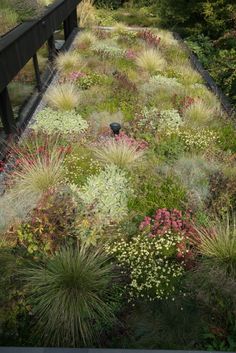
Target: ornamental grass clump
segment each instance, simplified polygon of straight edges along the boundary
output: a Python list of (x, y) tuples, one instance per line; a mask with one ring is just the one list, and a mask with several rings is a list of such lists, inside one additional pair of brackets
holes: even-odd
[(197, 100), (185, 109), (183, 113), (186, 125), (192, 127), (190, 128), (194, 128), (209, 127), (209, 124), (211, 124), (216, 116), (216, 111), (201, 100)]
[(173, 166), (173, 172), (179, 179), (188, 191), (189, 202), (190, 202), (192, 207), (196, 208), (203, 207), (206, 202), (210, 196), (210, 176), (214, 174), (219, 168), (215, 162), (211, 162), (206, 160), (202, 157), (197, 155), (188, 157), (182, 156)]
[(203, 228), (197, 229), (198, 234), (199, 238), (199, 249), (200, 253), (204, 258), (208, 262), (213, 264), (211, 265), (217, 265), (229, 275), (236, 276), (236, 219), (234, 215), (231, 220), (228, 214), (223, 220), (218, 219), (207, 229)]
[(49, 88), (45, 95), (45, 100), (50, 107), (54, 109), (63, 111), (67, 111), (75, 109), (78, 105), (79, 101), (79, 94), (77, 89), (76, 86), (71, 83), (66, 83), (62, 84), (57, 84)]
[(161, 72), (165, 68), (166, 64), (166, 62), (162, 55), (158, 50), (154, 49), (147, 49), (141, 53), (137, 58), (136, 60), (137, 66), (146, 71), (152, 76), (156, 74), (157, 72)]
[(114, 140), (110, 140), (103, 145), (93, 149), (95, 155), (102, 163), (107, 164), (113, 164), (122, 169), (129, 169), (135, 166), (140, 163), (144, 155), (144, 150), (137, 150), (136, 146), (133, 146), (124, 139), (118, 141)]
[(125, 172), (119, 169), (115, 165), (105, 166), (104, 171), (97, 175), (91, 176), (87, 179), (86, 183), (79, 189), (75, 185), (71, 185), (72, 192), (74, 192), (74, 197), (78, 200), (79, 204), (83, 204), (90, 215), (94, 215), (94, 219), (101, 225), (108, 225), (113, 222), (118, 222), (128, 215), (128, 198), (132, 191), (129, 189), (129, 180), (128, 180)]
[(181, 94), (183, 91), (183, 86), (181, 83), (180, 84), (176, 78), (171, 78), (163, 76), (158, 74), (150, 78), (150, 80), (142, 85), (141, 88), (141, 92), (146, 96), (153, 96), (164, 92), (168, 93), (169, 96), (173, 96), (177, 94)]
[(88, 49), (98, 41), (98, 38), (92, 33), (88, 31), (86, 31), (79, 33), (79, 34), (76, 38), (73, 44), (74, 47), (80, 49)]
[[(41, 195), (50, 189), (55, 187), (63, 180), (64, 172), (63, 162), (65, 153), (59, 147), (57, 140), (50, 140), (43, 146), (40, 145), (37, 140), (31, 142), (37, 151), (34, 153), (25, 153), (20, 151), (16, 153), (17, 157), (17, 165), (18, 165), (11, 176), (11, 180), (13, 185), (11, 192), (17, 198), (27, 195), (30, 199), (35, 195)], [(29, 145), (29, 150), (33, 146)]]
[(78, 346), (91, 344), (93, 341), (97, 342), (100, 327), (108, 323), (114, 322), (114, 315), (109, 304), (110, 290), (113, 277), (112, 270), (112, 266), (103, 251), (88, 247), (72, 248), (67, 247), (62, 249), (51, 258), (45, 259), (44, 262), (31, 267), (25, 268), (22, 272), (26, 285), (26, 291), (28, 295), (28, 299), (31, 305), (36, 324), (36, 330), (44, 345), (78, 347)]
[(32, 126), (33, 131), (41, 131), (49, 135), (57, 133), (64, 135), (73, 134), (78, 134), (82, 133), (86, 131), (88, 127), (87, 121), (82, 118), (75, 110), (67, 111), (56, 111), (49, 108), (45, 108), (36, 115), (34, 124)]
[(61, 75), (65, 75), (74, 71), (80, 71), (84, 68), (85, 64), (83, 60), (77, 52), (73, 51), (67, 51), (69, 52), (61, 53), (56, 59), (56, 66)]

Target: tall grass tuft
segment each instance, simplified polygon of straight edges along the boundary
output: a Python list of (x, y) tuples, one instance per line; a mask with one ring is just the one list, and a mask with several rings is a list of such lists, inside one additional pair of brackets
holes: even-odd
[(81, 28), (88, 27), (89, 27), (96, 24), (97, 21), (96, 16), (96, 9), (94, 5), (94, 0), (82, 0), (77, 8), (77, 12), (79, 20), (79, 25)]
[(83, 60), (80, 56), (79, 54), (74, 51), (70, 51), (72, 52), (66, 52), (59, 55), (56, 60), (56, 65), (58, 70), (63, 74), (67, 74), (74, 71), (81, 71), (85, 65), (84, 61)]
[(184, 118), (187, 126), (194, 128), (209, 127), (209, 123), (210, 125), (214, 120), (216, 116), (216, 111), (201, 100), (197, 100), (197, 101), (190, 105), (184, 112)]
[(141, 53), (137, 58), (136, 61), (137, 65), (145, 71), (147, 71), (150, 75), (154, 75), (158, 72), (160, 72), (165, 69), (166, 63), (166, 62), (162, 55), (158, 50), (152, 49), (147, 49)]
[(43, 146), (37, 139), (25, 143), (28, 151), (34, 150), (34, 153), (25, 153), (18, 149), (17, 151), (18, 165), (11, 178), (13, 186), (10, 193), (17, 198), (25, 197), (26, 194), (30, 199), (35, 195), (41, 195), (51, 188), (55, 187), (62, 181), (64, 174), (64, 169), (63, 165), (64, 155), (59, 146), (57, 140), (48, 140)]
[(73, 44), (75, 48), (79, 48), (87, 49), (91, 47), (98, 39), (97, 38), (94, 34), (88, 31), (84, 31), (84, 32), (79, 33), (75, 40)]
[(101, 146), (94, 149), (95, 156), (104, 164), (114, 164), (120, 168), (130, 169), (138, 164), (143, 157), (144, 153), (142, 150), (137, 150), (136, 146), (129, 145), (125, 140), (118, 141), (112, 140)]
[(200, 240), (199, 248), (200, 252), (208, 261), (212, 261), (214, 264), (218, 265), (223, 269), (230, 275), (236, 275), (236, 218), (230, 219), (229, 214), (227, 217), (221, 221), (222, 220), (216, 220), (215, 224), (210, 228), (206, 229), (202, 228), (201, 229), (197, 229)]
[(46, 264), (41, 264), (36, 267), (25, 269), (23, 275), (25, 276), (26, 284), (35, 317), (37, 321), (39, 336), (43, 338), (43, 343), (55, 346), (65, 346), (74, 347), (91, 343), (99, 333), (98, 326), (103, 327), (104, 324), (111, 323), (114, 319), (110, 305), (107, 302), (109, 298), (109, 289), (113, 277), (112, 272), (112, 266), (108, 261), (107, 257), (101, 250), (85, 247), (81, 247), (78, 249), (66, 248), (62, 249), (55, 255), (51, 258), (46, 260)]
[(45, 100), (51, 108), (63, 111), (66, 111), (71, 110), (77, 107), (79, 99), (79, 95), (78, 91), (74, 85), (70, 83), (65, 83), (63, 84), (57, 84), (48, 89), (45, 96)]

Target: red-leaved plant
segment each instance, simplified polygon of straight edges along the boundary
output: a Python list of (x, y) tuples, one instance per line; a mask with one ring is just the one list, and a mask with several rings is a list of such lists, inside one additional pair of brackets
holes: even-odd
[(161, 39), (160, 37), (156, 35), (151, 31), (147, 29), (146, 29), (139, 32), (139, 37), (144, 40), (147, 44), (151, 46), (158, 47), (160, 43)]
[(117, 142), (124, 141), (130, 146), (135, 147), (137, 151), (143, 150), (147, 148), (148, 148), (148, 143), (146, 141), (142, 140), (137, 140), (129, 136), (122, 131), (119, 135), (115, 135), (115, 139)]
[(192, 223), (192, 213), (190, 209), (184, 213), (178, 209), (169, 210), (165, 208), (156, 210), (154, 217), (145, 217), (141, 223), (139, 228), (146, 233), (150, 237), (163, 237), (168, 232), (178, 235), (182, 236), (182, 240), (177, 246), (177, 259), (181, 261), (185, 266), (188, 269), (192, 268), (194, 264), (194, 255), (193, 242), (196, 241), (196, 232)]

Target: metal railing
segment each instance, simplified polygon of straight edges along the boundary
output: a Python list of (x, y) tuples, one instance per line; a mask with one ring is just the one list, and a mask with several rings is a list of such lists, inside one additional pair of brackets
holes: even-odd
[[(63, 23), (65, 45), (64, 48), (66, 48), (72, 37), (78, 29), (77, 20), (77, 6), (81, 0), (57, 0), (52, 5), (48, 6), (43, 14), (39, 18), (29, 21), (23, 23), (2, 37), (0, 39), (0, 115), (4, 133), (4, 137), (19, 131), (29, 119), (40, 100), (43, 93), (48, 83), (49, 75), (41, 78), (37, 56), (37, 52), (47, 41), (49, 54), (49, 62), (53, 60), (56, 52), (54, 33)], [(20, 121), (16, 122), (14, 115), (10, 98), (7, 86), (23, 68), (30, 59), (33, 59), (34, 72), (36, 81), (37, 93), (31, 101), (31, 105), (27, 107)]]
[[(129, 349), (98, 349), (80, 348), (82, 349), (76, 348), (41, 348), (11, 347), (0, 347), (0, 353), (209, 353), (209, 351), (207, 352), (203, 351), (177, 350), (161, 350)], [(214, 351), (214, 353), (222, 353), (224, 352)]]

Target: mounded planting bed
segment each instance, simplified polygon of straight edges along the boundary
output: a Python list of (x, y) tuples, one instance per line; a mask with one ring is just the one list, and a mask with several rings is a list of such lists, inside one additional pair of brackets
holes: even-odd
[[(5, 193), (0, 200), (0, 269), (1, 273), (0, 310), (0, 344), (8, 345), (123, 348), (235, 350), (236, 231), (234, 214), (236, 203), (235, 131), (233, 125), (224, 114), (216, 97), (207, 89), (198, 73), (192, 69), (187, 56), (171, 33), (155, 29), (135, 31), (118, 24), (110, 32), (99, 29), (81, 32), (75, 40), (71, 51), (60, 55), (56, 60), (59, 75), (58, 82), (48, 89), (44, 98), (46, 105), (37, 115), (26, 136), (17, 144), (9, 147), (9, 160), (12, 165), (5, 178)], [(113, 123), (119, 123), (122, 130), (114, 134), (109, 126)]]

